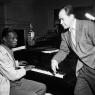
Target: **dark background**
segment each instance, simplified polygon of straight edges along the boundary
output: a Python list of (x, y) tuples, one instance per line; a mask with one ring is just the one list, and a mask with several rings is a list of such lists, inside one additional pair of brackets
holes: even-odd
[[(74, 10), (77, 18), (82, 19), (86, 19), (84, 15), (85, 12), (88, 12), (95, 16), (95, 0), (0, 0), (0, 33), (1, 35), (1, 31), (4, 26), (10, 26), (14, 27), (17, 31), (20, 36), (21, 34), (22, 40), (21, 38), (17, 46), (22, 45), (27, 43), (23, 43), (23, 31), (24, 31), (28, 32), (29, 26), (31, 23), (33, 25), (33, 29), (36, 35), (35, 37), (36, 41), (35, 45), (31, 47), (30, 45), (26, 50), (22, 50), (15, 52), (14, 53), (16, 59), (21, 60), (25, 60), (30, 64), (34, 65), (38, 68), (45, 70), (51, 71), (50, 63), (52, 58), (55, 53), (51, 54), (45, 54), (41, 52), (43, 50), (55, 48), (59, 48), (61, 38), (60, 37), (60, 33), (65, 31), (63, 29), (57, 22), (59, 9), (63, 7), (68, 4), (72, 4), (74, 6)], [(53, 93), (55, 95), (73, 95), (73, 92), (76, 80), (75, 73), (76, 59), (77, 59), (73, 53), (71, 52), (66, 59), (60, 65), (60, 70), (57, 71), (64, 74), (66, 74), (63, 79), (52, 77), (46, 75), (40, 74), (33, 72), (28, 72), (26, 77), (25, 78), (36, 80), (45, 83), (47, 86), (47, 92)]]
[(38, 37), (42, 36), (48, 32), (49, 31), (54, 32), (54, 26), (57, 16), (58, 18), (57, 14), (59, 13), (57, 13), (60, 8), (64, 7), (64, 5), (68, 4), (72, 4), (74, 7), (76, 11), (77, 17), (80, 18), (84, 18), (84, 15), (85, 11), (89, 12), (95, 16), (95, 0), (0, 0), (0, 25), (1, 29), (6, 23), (6, 26), (11, 25), (17, 28), (24, 29), (26, 29), (31, 23), (33, 26), (33, 30), (35, 31), (36, 35), (36, 37)]

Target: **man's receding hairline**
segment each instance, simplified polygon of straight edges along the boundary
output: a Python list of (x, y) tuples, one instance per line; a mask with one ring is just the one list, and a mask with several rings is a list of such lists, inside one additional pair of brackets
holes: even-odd
[(61, 9), (60, 10), (58, 16), (62, 13), (62, 11), (66, 12), (64, 8), (63, 8)]

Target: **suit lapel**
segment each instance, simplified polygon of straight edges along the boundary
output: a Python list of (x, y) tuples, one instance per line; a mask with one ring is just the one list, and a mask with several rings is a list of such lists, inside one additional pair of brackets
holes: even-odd
[(71, 46), (76, 52), (78, 44), (80, 40), (82, 34), (81, 29), (82, 31), (81, 27), (82, 29), (82, 25), (80, 21), (81, 20), (76, 20), (76, 45), (75, 47), (72, 41), (71, 36), (71, 34), (69, 30), (67, 34), (66, 32), (67, 37), (66, 35), (67, 38), (65, 39), (69, 39), (66, 41), (68, 41), (68, 45)]
[(76, 35), (75, 33), (76, 37), (75, 39), (76, 43), (76, 47), (73, 43), (71, 37), (71, 33), (67, 33), (69, 34), (69, 42), (71, 46), (74, 50), (75, 51), (77, 51), (79, 40), (80, 42), (81, 34), (81, 24), (80, 20), (76, 20)]
[(13, 61), (13, 57), (12, 57), (11, 53), (9, 53), (7, 48), (3, 45), (2, 44), (2, 49), (3, 53), (5, 53), (9, 58), (10, 59)]
[(11, 60), (14, 60), (12, 56), (8, 51), (7, 53), (6, 53)]
[(71, 34), (69, 30), (68, 30), (65, 35), (67, 43), (69, 44), (67, 45), (72, 47), (72, 43)]

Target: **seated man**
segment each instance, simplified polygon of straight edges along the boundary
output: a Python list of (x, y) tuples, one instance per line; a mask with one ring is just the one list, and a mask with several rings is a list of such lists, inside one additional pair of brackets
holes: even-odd
[(0, 47), (0, 95), (45, 95), (46, 89), (46, 85), (32, 80), (28, 80), (23, 78), (26, 74), (27, 71), (31, 70), (32, 66), (28, 66), (19, 68), (16, 68), (16, 63), (13, 55), (12, 48), (16, 46), (17, 44), (17, 35), (15, 31), (13, 29), (9, 28), (4, 28), (2, 34), (2, 39)]

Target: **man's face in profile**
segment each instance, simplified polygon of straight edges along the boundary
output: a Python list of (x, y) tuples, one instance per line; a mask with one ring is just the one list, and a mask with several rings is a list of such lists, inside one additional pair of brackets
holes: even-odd
[(5, 38), (6, 45), (10, 48), (12, 48), (16, 46), (17, 44), (17, 34), (14, 32), (9, 32), (8, 36), (6, 37)]
[(72, 16), (71, 15), (67, 15), (66, 11), (64, 9), (60, 11), (59, 14), (60, 23), (64, 28), (65, 29), (69, 28), (71, 24)]

